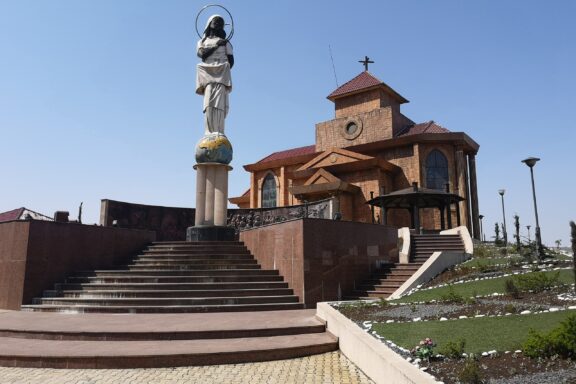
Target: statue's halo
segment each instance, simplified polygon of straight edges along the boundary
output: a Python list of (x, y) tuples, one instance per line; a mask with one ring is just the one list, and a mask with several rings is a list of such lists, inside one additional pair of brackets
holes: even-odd
[(231, 14), (224, 6), (217, 4), (209, 4), (200, 9), (196, 17), (195, 26), (197, 34), (199, 38), (203, 37), (201, 33), (199, 32), (198, 27), (198, 21), (201, 14), (207, 9), (213, 7), (218, 7), (224, 10), (228, 15), (230, 19), (230, 23), (231, 29), (229, 35), (228, 35), (226, 40), (230, 41), (234, 33), (234, 23), (233, 18)]

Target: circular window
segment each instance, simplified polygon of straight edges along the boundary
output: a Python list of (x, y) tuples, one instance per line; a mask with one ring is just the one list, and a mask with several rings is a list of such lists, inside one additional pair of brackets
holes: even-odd
[(341, 134), (345, 139), (349, 140), (353, 140), (357, 138), (361, 134), (362, 130), (362, 121), (358, 118), (350, 118), (345, 120), (340, 129)]
[(356, 123), (354, 122), (349, 122), (345, 128), (347, 136), (348, 135), (352, 135), (357, 131), (358, 127)]

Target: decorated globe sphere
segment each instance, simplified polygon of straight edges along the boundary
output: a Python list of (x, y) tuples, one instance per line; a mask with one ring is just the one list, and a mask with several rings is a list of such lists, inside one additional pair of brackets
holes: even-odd
[(229, 164), (232, 159), (233, 151), (232, 146), (227, 137), (221, 134), (210, 134), (204, 136), (198, 143), (196, 147), (196, 154), (195, 154), (197, 163), (212, 163)]

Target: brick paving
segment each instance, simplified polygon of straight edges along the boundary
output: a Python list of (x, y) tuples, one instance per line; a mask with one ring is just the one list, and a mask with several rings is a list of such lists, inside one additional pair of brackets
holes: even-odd
[(340, 352), (336, 351), (302, 358), (255, 363), (191, 367), (140, 369), (119, 369), (91, 370), (69, 369), (12, 368), (0, 367), (0, 384), (110, 384), (114, 383), (131, 384), (161, 383), (172, 384), (184, 383), (189, 384), (229, 383), (246, 384), (334, 384), (338, 383), (355, 384), (367, 384), (373, 382)]

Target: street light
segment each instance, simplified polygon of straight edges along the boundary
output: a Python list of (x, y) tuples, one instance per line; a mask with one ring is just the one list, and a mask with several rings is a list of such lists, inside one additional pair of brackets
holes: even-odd
[(501, 189), (497, 192), (500, 194), (501, 198), (502, 205), (503, 221), (503, 235), (505, 246), (507, 246), (507, 232), (505, 216), (505, 212), (504, 199), (505, 189)]
[(479, 216), (480, 224), (480, 239), (482, 243), (483, 239), (485, 240), (483, 236), (483, 225), (482, 221), (484, 217), (484, 215), (479, 215), (478, 218)]
[(533, 198), (536, 223), (535, 234), (535, 238), (537, 243), (538, 251), (538, 258), (541, 259), (543, 258), (543, 250), (541, 238), (541, 233), (539, 224), (537, 207), (536, 198), (535, 186), (534, 182), (533, 169), (534, 165), (541, 159), (533, 157), (530, 157), (521, 161), (524, 163), (530, 168)]

